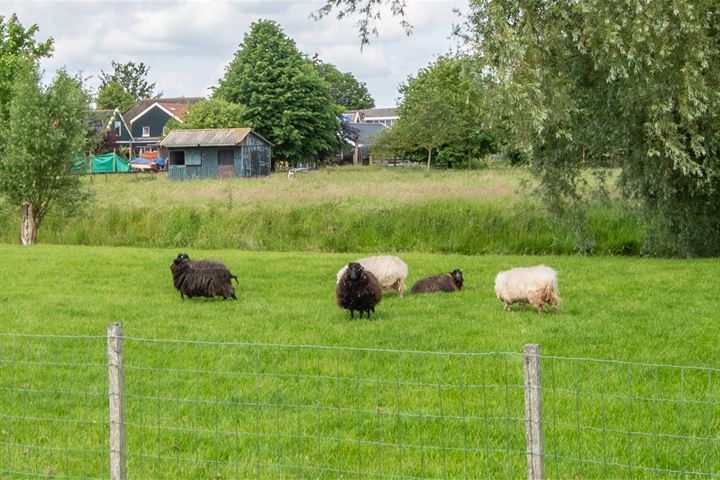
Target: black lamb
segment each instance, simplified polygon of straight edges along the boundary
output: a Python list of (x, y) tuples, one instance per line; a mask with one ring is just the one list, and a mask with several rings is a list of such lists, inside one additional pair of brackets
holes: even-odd
[(348, 264), (348, 268), (337, 283), (336, 292), (336, 297), (337, 305), (350, 311), (351, 319), (354, 318), (354, 310), (360, 311), (360, 319), (365, 311), (367, 314), (367, 318), (370, 319), (370, 312), (374, 312), (374, 308), (380, 301), (382, 297), (382, 287), (374, 275), (369, 271), (364, 269), (361, 264), (354, 262)]
[(180, 293), (182, 298), (203, 297), (212, 298), (216, 296), (221, 296), (225, 299), (230, 298), (237, 299), (231, 280), (233, 279), (237, 282), (237, 276), (233, 275), (223, 263), (213, 260), (192, 261), (186, 253), (179, 253), (170, 268), (172, 273), (174, 286)]
[(413, 286), (411, 290), (412, 293), (428, 293), (441, 291), (446, 292), (453, 292), (461, 290), (463, 283), (463, 278), (462, 273), (458, 268), (449, 273), (426, 277), (416, 282)]

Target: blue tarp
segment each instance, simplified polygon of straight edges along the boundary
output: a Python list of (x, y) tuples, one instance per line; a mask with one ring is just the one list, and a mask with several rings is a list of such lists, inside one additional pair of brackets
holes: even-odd
[(134, 165), (144, 165), (149, 166), (156, 165), (161, 170), (165, 168), (165, 159), (159, 157), (154, 160), (150, 160), (139, 157), (137, 157), (130, 162), (131, 166)]

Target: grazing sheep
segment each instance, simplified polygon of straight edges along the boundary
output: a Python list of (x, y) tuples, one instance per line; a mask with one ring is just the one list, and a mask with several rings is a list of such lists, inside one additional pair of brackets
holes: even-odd
[(367, 318), (370, 319), (370, 312), (374, 312), (374, 308), (380, 301), (382, 297), (382, 288), (379, 282), (371, 272), (363, 268), (360, 263), (353, 262), (348, 264), (343, 276), (339, 280), (336, 287), (336, 299), (337, 305), (350, 311), (351, 319), (354, 318), (354, 311), (358, 310), (362, 319), (363, 312), (367, 312)]
[(554, 311), (557, 311), (559, 302), (558, 291), (558, 280), (557, 273), (552, 268), (542, 265), (524, 268), (516, 268), (498, 273), (495, 280), (495, 292), (498, 299), (504, 302), (504, 310), (508, 311), (512, 303), (531, 304), (539, 312), (544, 311), (545, 304), (549, 303)]
[(458, 268), (449, 273), (426, 277), (418, 281), (412, 286), (411, 291), (413, 293), (428, 293), (441, 291), (444, 292), (453, 292), (461, 290), (464, 281), (462, 273)]
[[(371, 272), (376, 278), (383, 289), (388, 290), (392, 289), (397, 291), (400, 297), (402, 297), (406, 288), (405, 281), (408, 275), (408, 266), (397, 256), (376, 256), (359, 259), (357, 263), (361, 264), (366, 270)], [(348, 266), (344, 266), (338, 272), (336, 277), (338, 285)]]
[(234, 279), (237, 284), (237, 276), (233, 275), (223, 263), (211, 260), (192, 261), (186, 253), (179, 253), (170, 268), (173, 276), (173, 284), (180, 293), (182, 298), (186, 297), (191, 298), (197, 296), (210, 298), (221, 295), (224, 299), (230, 298), (237, 299), (234, 287), (230, 281)]

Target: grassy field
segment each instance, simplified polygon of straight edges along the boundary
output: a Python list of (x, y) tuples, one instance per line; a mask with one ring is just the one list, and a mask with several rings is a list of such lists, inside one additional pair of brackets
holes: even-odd
[[(579, 240), (572, 226), (555, 224), (532, 195), (533, 181), (524, 169), (501, 167), (470, 171), (426, 171), (415, 168), (397, 169), (372, 167), (354, 168), (331, 167), (298, 175), (291, 182), (283, 172), (265, 178), (172, 182), (164, 175), (123, 175), (90, 177), (86, 179), (95, 196), (82, 215), (69, 220), (61, 214), (50, 215), (40, 229), (39, 238), (42, 243), (129, 246), (160, 248), (237, 248), (247, 250), (347, 252), (406, 251), (469, 254), (574, 254), (579, 243), (585, 253), (617, 255), (639, 255), (642, 246), (643, 230), (636, 216), (616, 203), (597, 205), (591, 210), (587, 235)], [(0, 241), (13, 244), (19, 237), (18, 213), (0, 203)]]
[[(178, 249), (61, 246), (43, 245), (27, 248), (0, 244), (0, 471), (3, 477), (107, 477), (107, 404), (105, 331), (110, 322), (123, 322), (125, 333), (129, 478), (369, 478), (520, 478), (525, 476), (522, 357), (518, 355), (527, 342), (542, 346), (545, 411), (546, 469), (550, 478), (691, 478), (717, 475), (720, 467), (720, 371), (716, 369), (718, 355), (718, 260), (670, 260), (615, 257), (448, 255), (409, 252), (400, 254), (410, 267), (410, 284), (423, 276), (461, 268), (467, 283), (462, 293), (399, 297), (387, 292), (372, 320), (353, 321), (333, 303), (335, 271), (359, 253), (275, 252), (189, 249), (190, 256), (222, 258), (240, 278), (237, 301), (181, 300), (171, 283), (169, 266)], [(552, 265), (560, 274), (561, 313), (542, 315), (529, 311), (503, 312), (493, 293), (493, 278), (500, 269), (538, 263)], [(574, 360), (585, 357), (651, 365)], [(659, 367), (655, 364), (711, 367), (707, 369)]]

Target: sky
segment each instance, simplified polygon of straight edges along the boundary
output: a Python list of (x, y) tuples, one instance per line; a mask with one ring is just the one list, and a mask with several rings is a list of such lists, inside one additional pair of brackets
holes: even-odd
[(46, 77), (52, 77), (58, 68), (65, 67), (70, 74), (80, 73), (86, 79), (86, 85), (95, 93), (100, 72), (112, 73), (111, 61), (143, 63), (149, 67), (148, 81), (156, 83), (156, 92), (162, 92), (164, 97), (193, 96), (209, 96), (239, 47), (252, 22), (265, 18), (277, 22), (288, 36), (293, 39), (301, 52), (310, 56), (317, 54), (323, 62), (335, 65), (340, 71), (352, 73), (358, 81), (366, 84), (378, 107), (395, 107), (399, 97), (398, 86), (442, 54), (451, 50), (457, 42), (451, 35), (452, 25), (462, 22), (453, 9), (467, 10), (468, 0), (407, 0), (406, 17), (413, 26), (413, 35), (406, 35), (398, 20), (386, 10), (377, 25), (380, 34), (361, 50), (356, 24), (357, 17), (338, 20), (333, 14), (319, 21), (309, 18), (310, 14), (325, 3), (320, 0), (134, 1), (0, 0), (0, 15), (7, 17), (15, 12), (24, 28), (36, 23), (40, 27), (35, 39), (54, 38), (54, 56), (41, 62)]

